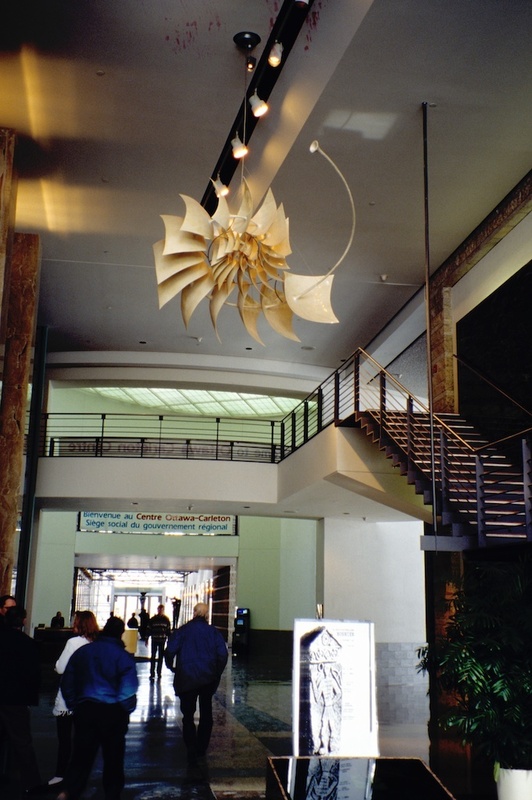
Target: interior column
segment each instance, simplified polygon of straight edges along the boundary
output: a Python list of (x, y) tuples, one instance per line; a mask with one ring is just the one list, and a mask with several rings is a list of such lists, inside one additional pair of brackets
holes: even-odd
[(0, 593), (10, 593), (22, 472), (25, 424), (32, 346), (35, 328), (40, 250), (39, 236), (29, 234), (13, 234), (15, 183), (13, 163), (14, 153), (14, 132), (1, 129), (0, 135), (0, 217), (3, 221), (0, 233), (0, 247), (2, 306), (0, 329), (4, 346), (4, 357), (0, 406)]

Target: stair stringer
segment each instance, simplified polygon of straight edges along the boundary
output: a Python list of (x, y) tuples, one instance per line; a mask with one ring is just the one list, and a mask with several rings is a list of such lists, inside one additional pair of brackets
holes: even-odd
[[(309, 494), (314, 498), (331, 484), (350, 493), (375, 502), (402, 515), (425, 522), (430, 519), (430, 511), (423, 503), (422, 498), (416, 495), (413, 487), (407, 484), (383, 453), (374, 448), (360, 429), (346, 428), (341, 429), (332, 425), (325, 428), (278, 465), (278, 501), (303, 509), (308, 505)], [(391, 519), (390, 514), (386, 510), (386, 518)], [(345, 509), (338, 507), (339, 513)]]
[(326, 476), (327, 481), (386, 506), (425, 522), (431, 522), (432, 512), (418, 493), (413, 485), (408, 483), (382, 450), (375, 447), (363, 431), (359, 428), (342, 427), (337, 429), (337, 471)]

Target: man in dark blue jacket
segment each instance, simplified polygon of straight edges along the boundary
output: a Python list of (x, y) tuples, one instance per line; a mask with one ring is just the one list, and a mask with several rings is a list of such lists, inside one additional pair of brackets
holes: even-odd
[[(183, 737), (190, 763), (205, 755), (209, 743), (213, 725), (212, 698), (218, 686), (228, 658), (227, 646), (220, 632), (207, 622), (208, 606), (202, 602), (195, 605), (193, 619), (172, 633), (169, 639), (165, 655), (166, 664), (174, 673), (174, 689), (180, 700), (180, 705), (183, 716)], [(194, 722), (194, 717), (198, 700), (200, 716), (197, 732)]]
[(101, 746), (103, 759), (103, 772), (102, 781), (106, 800), (119, 800), (124, 784), (125, 739), (129, 722), (129, 714), (135, 709), (138, 684), (135, 662), (133, 656), (127, 652), (121, 639), (125, 627), (122, 619), (114, 617), (109, 619), (96, 641), (74, 652), (67, 665), (61, 683), (61, 689), (67, 706), (74, 711), (74, 736), (72, 757), (64, 779), (64, 791), (58, 796), (58, 800), (77, 800), (85, 788), (99, 747)]

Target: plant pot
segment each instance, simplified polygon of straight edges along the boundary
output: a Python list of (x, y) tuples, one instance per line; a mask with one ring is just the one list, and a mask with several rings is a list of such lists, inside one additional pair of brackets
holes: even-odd
[(498, 800), (532, 800), (532, 770), (508, 769), (501, 768), (497, 782), (497, 788)]

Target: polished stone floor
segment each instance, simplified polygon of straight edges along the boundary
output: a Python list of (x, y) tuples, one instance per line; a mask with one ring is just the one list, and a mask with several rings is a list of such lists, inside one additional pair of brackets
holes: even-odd
[[(290, 669), (274, 661), (257, 663), (237, 657), (231, 658), (214, 701), (214, 729), (207, 757), (201, 766), (189, 767), (181, 736), (179, 708), (172, 687), (172, 674), (164, 668), (161, 682), (149, 683), (149, 663), (142, 658), (138, 659), (137, 667), (140, 685), (136, 712), (131, 717), (126, 750), (126, 785), (122, 800), (234, 800), (264, 797), (267, 757), (291, 754), (291, 682)], [(55, 722), (51, 712), (58, 677), (50, 674), (46, 680), (39, 707), (32, 710), (34, 741), (44, 781), (53, 776), (56, 749)], [(391, 728), (380, 726), (380, 755), (419, 757), (428, 761), (428, 743), (424, 726), (398, 726)], [(83, 798), (87, 800), (102, 800), (100, 765), (97, 761)], [(0, 786), (1, 800), (20, 800), (20, 791), (17, 778), (13, 775), (10, 784)], [(50, 792), (46, 797), (55, 798), (57, 792)]]

